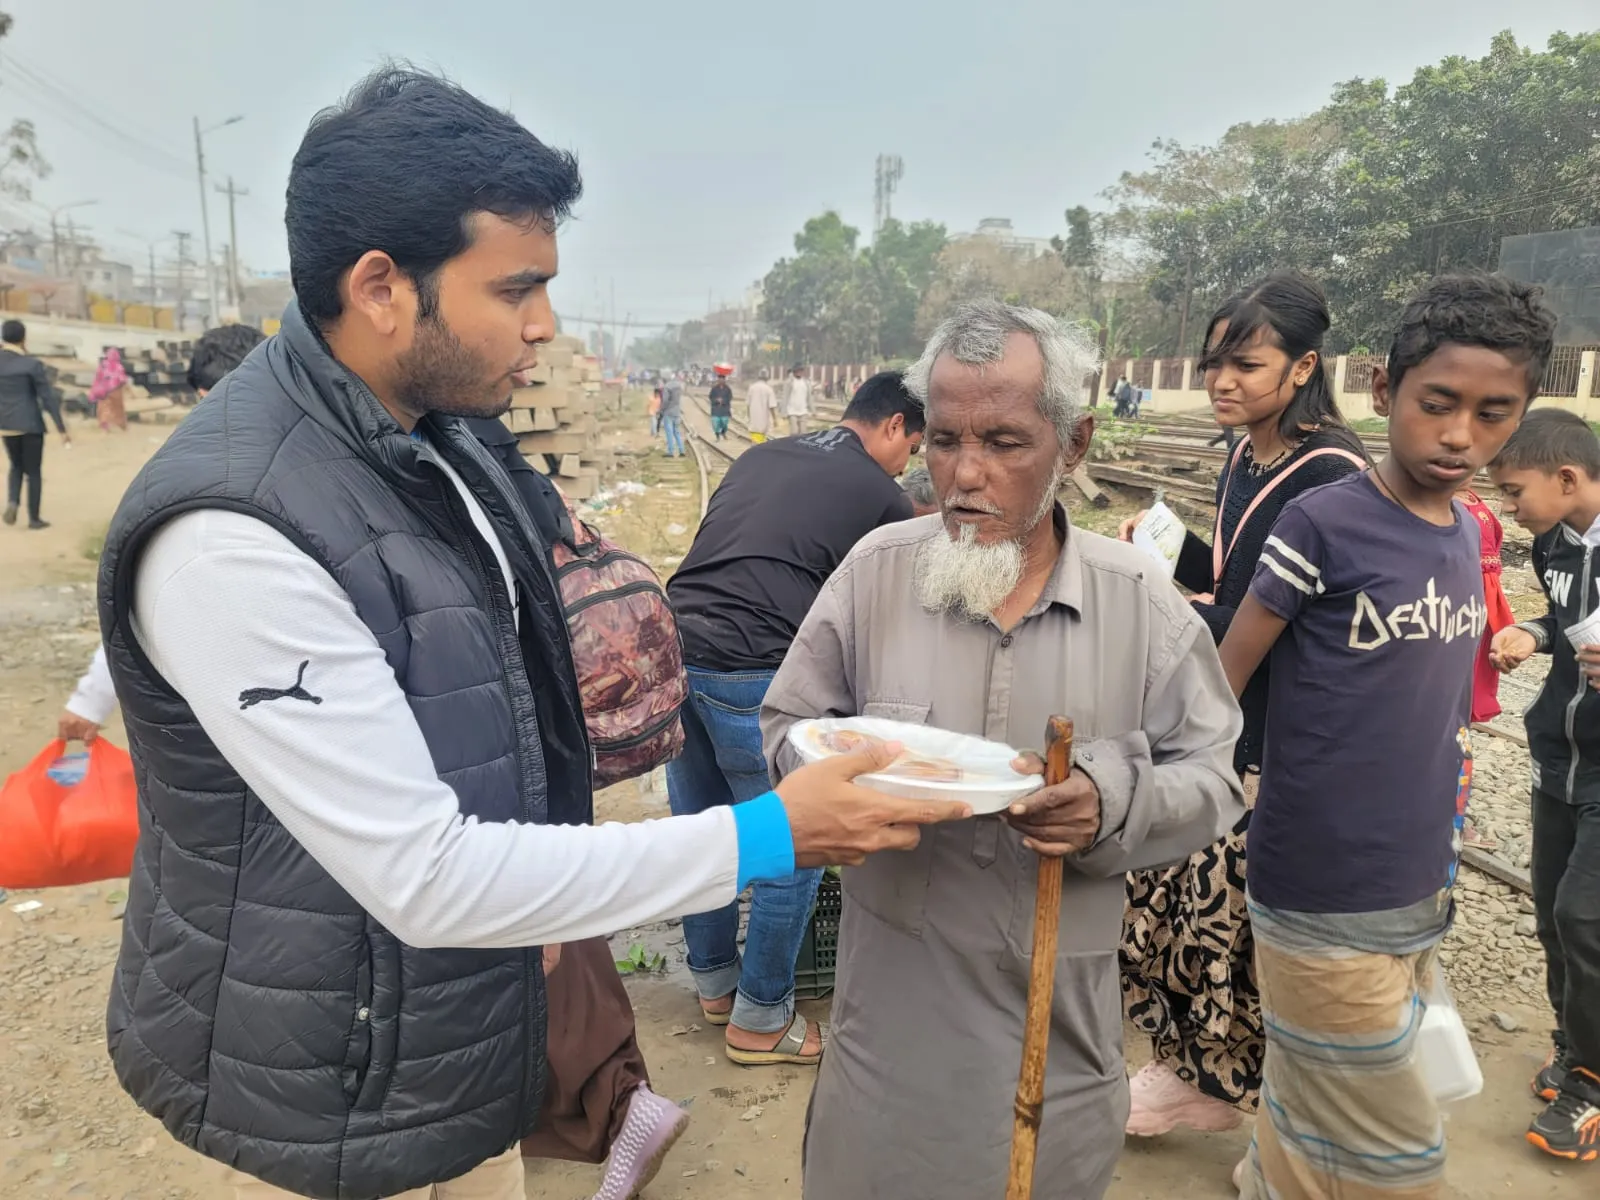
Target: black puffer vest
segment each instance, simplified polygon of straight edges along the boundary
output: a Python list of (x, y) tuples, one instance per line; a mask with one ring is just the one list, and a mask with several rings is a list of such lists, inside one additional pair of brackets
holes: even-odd
[(139, 787), (140, 835), (108, 1017), (109, 1048), (122, 1086), (186, 1145), (295, 1193), (324, 1198), (378, 1198), (455, 1177), (508, 1148), (533, 1128), (543, 1094), (545, 1013), (539, 950), (416, 949), (401, 943), (361, 908), (293, 839), (227, 763), (184, 701), (156, 674), (129, 630), (133, 586), (141, 548), (161, 524), (190, 508), (230, 508), (270, 523), (327, 569), (378, 639), (418, 720), (441, 778), (455, 789), (463, 813), (487, 822), (588, 823), (590, 754), (559, 600), (538, 538), (506, 474), (456, 420), (426, 418), (427, 440), (466, 480), (496, 526), (519, 585), (520, 634), (502, 578), (452, 482), (328, 351), (292, 304), (280, 335), (263, 344), (186, 419), (130, 486), (106, 537), (99, 578), (102, 631), (125, 720)]

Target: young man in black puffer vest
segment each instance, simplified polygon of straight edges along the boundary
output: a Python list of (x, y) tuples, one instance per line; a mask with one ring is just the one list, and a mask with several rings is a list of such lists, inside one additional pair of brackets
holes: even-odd
[(917, 843), (916, 823), (965, 817), (966, 807), (899, 802), (847, 782), (888, 762), (884, 753), (822, 763), (739, 809), (630, 825), (591, 826), (591, 751), (560, 600), (539, 537), (509, 477), (458, 418), (499, 416), (555, 331), (548, 286), (557, 269), (556, 229), (581, 191), (576, 162), (446, 80), (385, 66), (313, 121), (291, 167), (285, 213), (295, 298), (281, 326), (189, 415), (131, 484), (108, 530), (100, 566), (100, 629), (126, 724), (139, 789), (140, 831), (107, 1020), (110, 1053), (120, 1084), (183, 1143), (233, 1169), (235, 1195), (370, 1200), (433, 1188), (437, 1197), (522, 1198), (520, 1139), (534, 1129), (546, 1087), (546, 973), (563, 943), (730, 903), (749, 881)]

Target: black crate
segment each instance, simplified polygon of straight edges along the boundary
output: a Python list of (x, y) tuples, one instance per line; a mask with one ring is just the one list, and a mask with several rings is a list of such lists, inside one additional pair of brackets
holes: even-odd
[(797, 999), (815, 999), (824, 997), (831, 993), (834, 987), (842, 896), (840, 880), (832, 874), (825, 874), (819, 887), (816, 904), (798, 954), (795, 974)]

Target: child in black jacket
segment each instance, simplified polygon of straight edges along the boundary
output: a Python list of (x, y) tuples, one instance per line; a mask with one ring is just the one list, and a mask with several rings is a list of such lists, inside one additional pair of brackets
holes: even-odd
[(1548, 1153), (1574, 1161), (1600, 1160), (1600, 614), (1600, 437), (1576, 414), (1552, 409), (1530, 414), (1491, 465), (1491, 476), (1504, 494), (1504, 511), (1536, 535), (1532, 563), (1550, 605), (1546, 616), (1503, 629), (1491, 643), (1491, 662), (1508, 672), (1536, 651), (1553, 655), (1549, 679), (1525, 717), (1533, 770), (1532, 820), (1533, 828), (1532, 877), (1539, 936), (1546, 952), (1548, 990), (1557, 1020), (1554, 1050), (1532, 1085), (1536, 1095), (1551, 1103), (1531, 1126), (1527, 1140)]

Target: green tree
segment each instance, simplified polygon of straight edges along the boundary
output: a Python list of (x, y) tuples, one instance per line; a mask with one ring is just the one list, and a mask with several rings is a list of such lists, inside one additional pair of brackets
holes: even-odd
[(1327, 290), (1334, 319), (1333, 349), (1386, 344), (1399, 308), (1425, 279), (1443, 270), (1495, 266), (1503, 236), (1600, 223), (1600, 34), (1555, 34), (1543, 52), (1520, 46), (1510, 33), (1501, 33), (1481, 60), (1456, 56), (1417, 71), (1410, 83), (1391, 91), (1383, 80), (1352, 80), (1336, 87), (1325, 107), (1302, 120), (1238, 125), (1209, 147), (1156, 143), (1149, 170), (1125, 175), (1111, 191), (1107, 224), (1129, 263), (1128, 279), (1141, 285), (1155, 306), (1140, 335), (1150, 342), (1192, 353), (1208, 312), (1225, 295), (1274, 267), (1298, 268), (1318, 279)]
[(925, 221), (905, 225), (893, 218), (887, 219), (869, 248), (859, 255), (856, 285), (870, 300), (870, 311), (864, 306), (860, 315), (872, 321), (874, 342), (868, 349), (870, 356), (886, 358), (915, 357), (922, 345), (916, 329), (917, 311), (922, 298), (933, 279), (948, 240), (946, 228), (940, 223)]
[[(20, 199), (30, 199), (33, 182), (47, 177), (52, 169), (39, 150), (35, 126), (29, 120), (15, 119), (0, 134), (0, 192)], [(0, 11), (0, 39), (4, 39), (11, 31), (15, 19), (8, 13)]]
[(763, 284), (762, 318), (779, 337), (785, 357), (822, 360), (833, 356), (839, 342), (848, 337), (847, 318), (860, 307), (850, 299), (859, 230), (845, 224), (836, 212), (830, 211), (808, 220), (794, 239), (795, 257), (782, 259), (768, 272)]
[(783, 357), (838, 362), (909, 356), (917, 351), (916, 316), (921, 298), (933, 277), (947, 240), (945, 227), (935, 222), (904, 223), (888, 219), (871, 246), (858, 249), (859, 231), (831, 211), (809, 220), (794, 239), (795, 254), (776, 263), (763, 282), (762, 318), (781, 341)]
[(1086, 206), (1079, 205), (1069, 209), (1064, 214), (1068, 227), (1068, 235), (1064, 242), (1059, 242), (1057, 248), (1066, 266), (1070, 269), (1084, 271), (1097, 276), (1100, 268), (1099, 246), (1094, 226), (1094, 216)]

